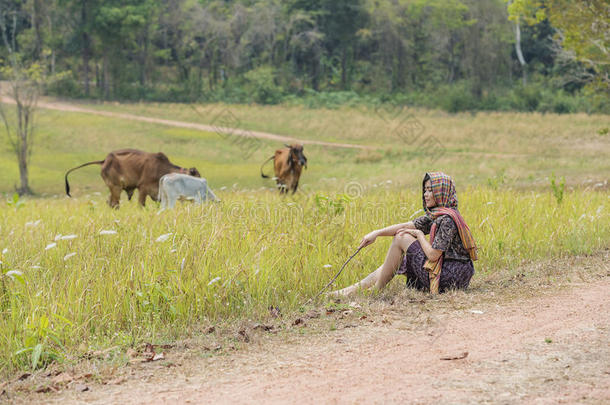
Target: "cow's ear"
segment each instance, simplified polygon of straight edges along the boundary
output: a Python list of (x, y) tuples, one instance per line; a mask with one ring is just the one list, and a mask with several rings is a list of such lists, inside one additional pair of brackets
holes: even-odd
[(285, 147), (291, 148), (291, 145), (287, 144), (284, 144)]

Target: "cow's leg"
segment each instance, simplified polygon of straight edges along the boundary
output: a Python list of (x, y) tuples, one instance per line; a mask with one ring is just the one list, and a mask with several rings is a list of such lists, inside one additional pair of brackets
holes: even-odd
[(129, 189), (125, 189), (125, 190), (127, 194), (128, 200), (130, 201), (134, 193), (135, 188), (127, 188)]
[(297, 190), (299, 181), (297, 180), (294, 184), (292, 190), (292, 194), (295, 194)]
[(139, 203), (143, 206), (145, 206), (146, 198), (148, 196), (154, 201), (158, 201), (158, 185), (155, 183), (151, 184), (141, 184), (138, 186), (139, 194)]
[(157, 184), (155, 184), (148, 187), (148, 193), (151, 199), (156, 202), (159, 201), (158, 195), (159, 193), (159, 188)]
[(162, 210), (167, 208), (167, 198), (166, 187), (165, 185), (161, 185), (159, 188), (159, 195), (160, 205)]
[(212, 201), (218, 201), (218, 199), (213, 192), (208, 186), (206, 191), (207, 193), (207, 199), (210, 199)]
[(109, 198), (108, 203), (111, 208), (119, 208), (120, 194), (123, 189), (119, 186), (109, 186), (110, 194)]
[(178, 198), (178, 194), (173, 190), (170, 188), (167, 193), (168, 197), (168, 204), (170, 208), (174, 208)]
[(139, 204), (143, 207), (145, 206), (146, 198), (148, 194), (147, 192), (147, 188), (144, 186), (140, 186), (139, 188), (138, 186), (139, 196)]

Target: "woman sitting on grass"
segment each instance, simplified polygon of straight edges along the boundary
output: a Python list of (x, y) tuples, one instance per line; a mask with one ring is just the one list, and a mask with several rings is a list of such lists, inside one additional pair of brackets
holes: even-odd
[[(470, 230), (457, 209), (458, 203), (454, 183), (450, 176), (440, 172), (432, 172), (425, 175), (423, 183), (423, 204), (426, 214), (409, 222), (390, 226), (365, 235), (360, 244), (359, 249), (372, 244), (378, 236), (394, 236), (393, 240), (384, 263), (377, 269), (358, 283), (332, 293), (336, 295), (347, 295), (359, 289), (365, 289), (374, 285), (377, 290), (382, 288), (397, 274), (407, 275), (407, 285), (422, 290), (428, 290), (434, 294), (452, 288), (466, 289), (474, 272), (473, 261), (477, 259), (476, 246)], [(423, 235), (430, 233), (430, 242)]]

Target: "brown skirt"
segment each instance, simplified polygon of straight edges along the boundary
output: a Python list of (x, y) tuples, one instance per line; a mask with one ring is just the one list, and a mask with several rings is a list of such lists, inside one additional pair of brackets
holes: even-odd
[[(404, 255), (396, 274), (401, 275), (406, 275), (407, 279), (407, 286), (421, 290), (429, 291), (429, 277), (428, 273), (423, 267), (427, 259), (423, 250), (419, 242), (415, 241), (409, 247)], [(472, 261), (461, 261), (448, 259), (444, 259), (441, 274), (439, 288), (439, 292), (443, 292), (449, 289), (466, 289), (474, 273), (474, 269)]]

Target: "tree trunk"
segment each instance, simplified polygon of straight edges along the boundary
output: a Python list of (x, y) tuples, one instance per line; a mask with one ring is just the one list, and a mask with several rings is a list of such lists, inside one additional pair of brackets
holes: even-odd
[(108, 58), (107, 51), (105, 48), (103, 53), (102, 76), (102, 82), (103, 96), (106, 101), (109, 97), (109, 75)]
[(523, 75), (522, 80), (525, 87), (527, 84), (527, 75), (526, 62), (524, 59), (521, 47), (521, 37), (520, 26), (519, 21), (515, 21), (515, 50), (520, 64), (522, 68), (522, 73)]
[(42, 17), (41, 4), (41, 0), (34, 0), (33, 5), (32, 26), (33, 24), (35, 35), (35, 56), (34, 54), (35, 59), (40, 60), (42, 53), (42, 46), (41, 23)]
[(27, 145), (24, 145), (20, 151), (18, 158), (18, 162), (20, 175), (20, 186), (17, 191), (19, 195), (27, 195), (31, 194), (31, 190), (29, 186), (28, 172), (27, 153)]
[(342, 90), (347, 90), (347, 46), (342, 47), (341, 62), (341, 86)]
[(90, 40), (89, 35), (87, 31), (86, 26), (88, 18), (87, 13), (87, 0), (82, 0), (81, 6), (81, 23), (83, 26), (82, 40), (83, 42), (82, 47), (83, 69), (85, 89), (85, 94), (87, 97), (90, 95), (89, 80), (89, 69), (90, 47)]
[(23, 106), (19, 100), (17, 100), (17, 117), (18, 121), (17, 134), (18, 142), (16, 150), (20, 176), (20, 186), (17, 190), (19, 195), (28, 195), (32, 193), (29, 187), (28, 174), (28, 159), (30, 138), (28, 139), (30, 123), (30, 118), (28, 108)]

